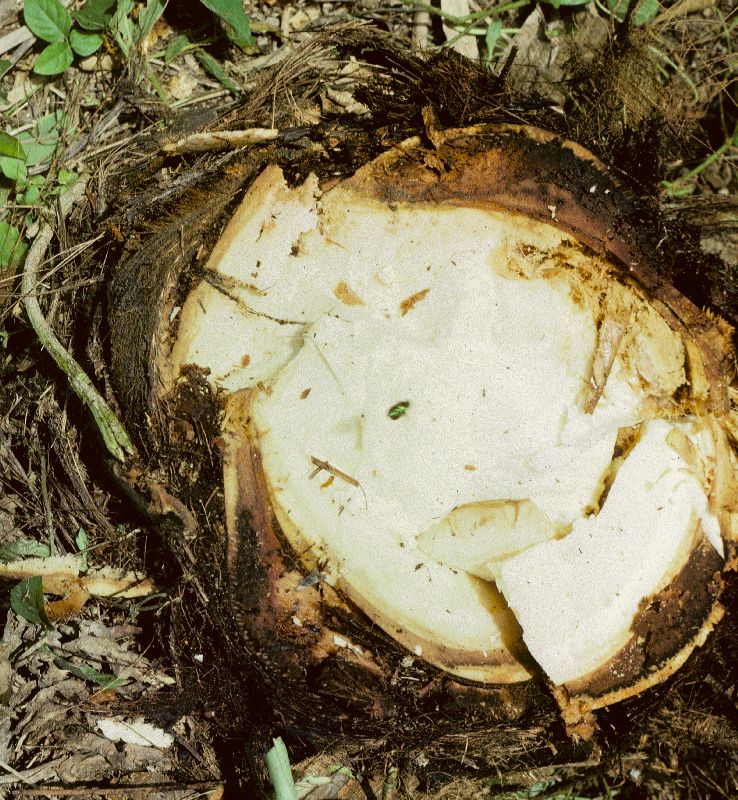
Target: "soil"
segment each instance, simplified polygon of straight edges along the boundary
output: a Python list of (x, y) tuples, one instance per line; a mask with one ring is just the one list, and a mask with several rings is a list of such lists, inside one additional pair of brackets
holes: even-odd
[[(145, 379), (123, 388), (112, 367), (107, 313), (120, 263), (160, 281), (170, 262), (195, 262), (217, 233), (213, 226), (251, 175), (276, 152), (292, 181), (315, 169), (322, 177), (342, 176), (403, 137), (428, 131), (428, 107), (441, 128), (493, 121), (536, 124), (578, 142), (612, 166), (620, 182), (660, 221), (675, 251), (675, 283), (732, 323), (738, 322), (738, 84), (736, 11), (729, 0), (664, 2), (646, 24), (637, 15), (648, 3), (611, 16), (600, 6), (509, 4), (496, 17), (472, 2), (455, 7), (374, 0), (250, 4), (246, 7), (256, 41), (245, 50), (232, 45), (204, 6), (170, 7), (148, 36), (125, 58), (111, 36), (97, 55), (76, 62), (58, 78), (42, 78), (31, 71), (41, 46), (23, 32), (20, 2), (0, 0), (0, 58), (9, 61), (0, 102), (4, 128), (13, 133), (31, 129), (44, 114), (64, 113), (54, 154), (31, 169), (48, 179), (38, 199), (10, 191), (2, 219), (18, 227), (30, 244), (48, 217), (57, 233), (37, 290), (46, 320), (126, 424), (146, 412)], [(541, 686), (502, 692), (507, 718), (489, 714), (478, 688), (440, 681), (411, 659), (396, 674), (396, 681), (427, 681), (427, 701), (397, 720), (377, 713), (380, 724), (342, 739), (343, 720), (334, 720), (324, 740), (274, 717), (269, 697), (256, 696), (249, 683), (259, 677), (233, 633), (231, 599), (217, 565), (222, 561), (218, 452), (192, 442), (217, 442), (217, 405), (198, 374), (149, 429), (133, 431), (142, 459), (124, 468), (108, 455), (92, 419), (25, 319), (17, 269), (0, 272), (0, 549), (0, 561), (26, 554), (84, 554), (89, 570), (110, 567), (151, 577), (156, 589), (141, 597), (85, 597), (80, 608), (47, 605), (48, 628), (4, 589), (0, 674), (0, 797), (177, 798), (270, 796), (263, 756), (275, 735), (284, 736), (305, 798), (724, 798), (738, 795), (738, 584), (729, 580), (723, 602), (727, 614), (707, 643), (665, 684), (598, 713), (595, 744), (567, 738), (552, 699)], [(62, 169), (89, 175), (85, 199), (64, 222), (54, 222), (55, 191)], [(275, 142), (239, 147), (210, 142), (206, 152), (194, 133), (276, 128)], [(184, 33), (201, 45), (167, 59), (167, 48)], [(123, 360), (145, 360), (145, 325)], [(442, 25), (441, 8), (457, 16), (480, 12), (452, 28)], [(216, 539), (194, 536), (203, 519)], [(281, 689), (272, 676), (267, 683), (276, 698)], [(531, 707), (523, 725), (509, 723)]]

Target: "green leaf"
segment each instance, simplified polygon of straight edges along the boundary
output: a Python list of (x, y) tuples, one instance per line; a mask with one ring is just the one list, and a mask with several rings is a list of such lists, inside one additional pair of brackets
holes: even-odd
[(41, 193), (42, 186), (34, 183), (29, 183), (24, 192), (19, 195), (17, 200), (19, 204), (31, 206), (35, 204)]
[(0, 156), (25, 160), (25, 154), (20, 140), (16, 137), (0, 130)]
[(36, 37), (50, 43), (57, 43), (63, 41), (70, 31), (72, 23), (70, 12), (57, 0), (25, 0), (23, 12), (26, 25)]
[(43, 140), (34, 138), (29, 136), (22, 139), (26, 155), (26, 164), (30, 167), (49, 162), (53, 156), (58, 146), (59, 142), (58, 136), (53, 139), (47, 139)]
[(240, 91), (236, 85), (226, 74), (219, 62), (202, 49), (195, 50), (196, 57), (207, 71), (214, 77), (228, 90), (237, 95)]
[(24, 182), (27, 176), (26, 165), (24, 160), (17, 158), (0, 157), (0, 172), (12, 181), (19, 182)]
[(410, 401), (402, 401), (395, 404), (388, 410), (387, 414), (392, 420), (396, 420), (405, 415), (410, 405)]
[(33, 71), (40, 75), (57, 75), (62, 73), (73, 63), (73, 53), (67, 41), (63, 40), (49, 45), (40, 53), (34, 65)]
[(35, 624), (43, 625), (46, 630), (51, 630), (52, 626), (45, 610), (42, 577), (34, 576), (23, 581), (12, 588), (10, 594), (10, 606), (17, 615)]
[(88, 31), (103, 31), (107, 28), (116, 0), (88, 0), (80, 10), (74, 13), (74, 19), (80, 27)]
[(249, 22), (246, 16), (241, 0), (201, 0), (202, 4), (216, 15), (230, 30), (231, 36), (234, 42), (241, 47), (246, 47), (254, 44)]
[(66, 187), (74, 183), (79, 177), (78, 173), (70, 171), (64, 169), (60, 169), (57, 175), (56, 180), (60, 187)]
[(632, 24), (636, 26), (644, 25), (654, 19), (658, 14), (660, 10), (660, 6), (658, 0), (642, 0), (638, 5), (632, 16)]
[(139, 14), (138, 21), (138, 41), (143, 40), (150, 32), (158, 20), (162, 15), (166, 7), (166, 0), (147, 0), (146, 4)]
[[(22, 146), (27, 167), (32, 167), (49, 163), (56, 153), (60, 145), (64, 131), (69, 127), (69, 120), (62, 110), (57, 110), (40, 118), (31, 131), (23, 131), (18, 137)], [(44, 178), (38, 177), (39, 182), (43, 183)]]
[(75, 53), (82, 57), (90, 56), (100, 48), (103, 42), (103, 38), (100, 34), (80, 31), (74, 28), (70, 33), (69, 42), (71, 47)]
[(53, 660), (56, 666), (69, 672), (78, 678), (95, 682), (103, 688), (109, 689), (116, 688), (124, 683), (123, 679), (111, 674), (103, 673), (87, 665), (78, 665), (71, 662), (56, 653), (52, 653)]
[(114, 14), (110, 17), (109, 27), (113, 35), (115, 40), (124, 56), (128, 58), (135, 43), (135, 29), (130, 15), (134, 9), (135, 3), (131, 0), (118, 0)]
[(0, 545), (0, 561), (7, 562), (27, 557), (35, 557), (46, 558), (50, 556), (50, 547), (32, 539), (24, 538), (12, 542), (8, 542)]
[(54, 132), (64, 120), (64, 112), (60, 110), (42, 116), (35, 122), (34, 131), (37, 136), (46, 136)]
[(502, 31), (502, 22), (499, 18), (495, 18), (490, 22), (485, 35), (485, 41), (487, 52), (487, 61), (489, 62), (493, 57), (494, 49)]
[(177, 57), (188, 49), (192, 49), (193, 45), (187, 37), (183, 35), (178, 35), (171, 40), (166, 49), (164, 57), (165, 64), (169, 64)]
[(6, 222), (0, 220), (0, 270), (17, 267), (23, 260), (28, 248), (26, 243), (22, 240), (21, 233), (16, 227), (12, 226)]
[(33, 130), (24, 132), (19, 135), (25, 154), (27, 167), (36, 166), (50, 161), (54, 155), (60, 144), (62, 129), (67, 119), (61, 110), (42, 116), (37, 122)]
[[(13, 62), (7, 59), (0, 59), (0, 78), (4, 77), (13, 67)], [(5, 104), (9, 103), (6, 89), (4, 85), (0, 84), (0, 103)]]

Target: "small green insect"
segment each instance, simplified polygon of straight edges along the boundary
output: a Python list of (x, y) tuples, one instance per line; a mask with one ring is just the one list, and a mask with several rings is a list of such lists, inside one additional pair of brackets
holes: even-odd
[(409, 407), (410, 403), (411, 402), (407, 401), (402, 401), (395, 404), (389, 409), (387, 413), (390, 419), (394, 420), (398, 419), (404, 415)]

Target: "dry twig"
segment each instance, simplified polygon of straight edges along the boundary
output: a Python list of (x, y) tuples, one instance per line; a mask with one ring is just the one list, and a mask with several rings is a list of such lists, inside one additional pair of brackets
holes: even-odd
[(250, 145), (265, 143), (276, 139), (280, 131), (274, 128), (253, 128), (248, 130), (230, 131), (204, 132), (195, 133), (174, 141), (165, 142), (162, 146), (162, 150), (169, 155), (179, 155), (189, 153), (214, 151), (226, 149), (233, 149)]

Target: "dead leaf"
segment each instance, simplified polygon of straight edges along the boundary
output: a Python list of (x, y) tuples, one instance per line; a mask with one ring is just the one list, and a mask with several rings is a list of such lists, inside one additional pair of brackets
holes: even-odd
[[(479, 57), (479, 51), (476, 37), (472, 35), (459, 35), (459, 30), (446, 24), (443, 24), (443, 30), (447, 40), (452, 42), (451, 47), (462, 55), (476, 61)], [(471, 12), (470, 5), (468, 0), (441, 0), (441, 10), (446, 13), (461, 18), (468, 17)]]
[(558, 38), (549, 38), (547, 31), (547, 22), (541, 9), (538, 5), (533, 12), (527, 17), (501, 57), (500, 63), (505, 64), (511, 53), (515, 52), (514, 60), (508, 74), (507, 82), (510, 87), (522, 92), (545, 91), (545, 95), (556, 102), (563, 102), (563, 93), (555, 87), (563, 77), (563, 70), (556, 62), (560, 47)]

